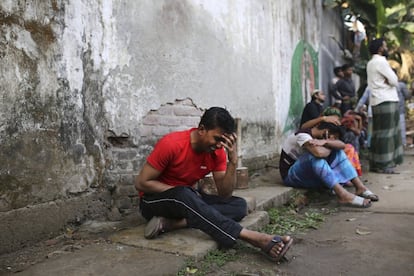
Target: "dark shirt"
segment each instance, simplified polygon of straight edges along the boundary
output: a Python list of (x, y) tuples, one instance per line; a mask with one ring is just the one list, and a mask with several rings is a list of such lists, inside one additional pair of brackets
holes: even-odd
[(302, 115), (299, 128), (300, 127), (306, 122), (310, 120), (314, 119), (320, 116), (323, 110), (323, 106), (315, 101), (313, 100), (307, 104), (304, 109)]
[(339, 80), (338, 81), (336, 84), (337, 89), (343, 98), (345, 96), (354, 97), (355, 95), (355, 86), (353, 80), (350, 78), (343, 78)]
[(342, 97), (339, 93), (337, 87), (337, 82), (338, 82), (340, 78), (336, 77), (332, 79), (328, 86), (329, 95), (333, 97), (334, 99), (341, 100), (342, 98)]

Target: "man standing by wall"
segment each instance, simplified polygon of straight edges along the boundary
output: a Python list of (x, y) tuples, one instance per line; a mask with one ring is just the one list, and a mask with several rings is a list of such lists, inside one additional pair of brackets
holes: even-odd
[(349, 64), (344, 64), (342, 67), (343, 77), (337, 81), (336, 87), (339, 92), (341, 96), (341, 109), (342, 115), (348, 110), (353, 109), (353, 104), (354, 106), (356, 92), (355, 85), (352, 79), (353, 69), (353, 67)]
[(342, 100), (341, 102), (342, 97), (337, 88), (337, 82), (341, 79), (343, 78), (343, 74), (342, 67), (340, 66), (336, 66), (333, 71), (335, 76), (334, 77), (329, 83), (328, 87), (330, 99), (330, 105), (340, 108), (341, 106)]
[(371, 158), (370, 167), (372, 171), (390, 174), (395, 173), (394, 167), (403, 162), (403, 149), (401, 141), (401, 134), (399, 118), (398, 104), (399, 100), (397, 92), (398, 82), (398, 78), (387, 61), (388, 51), (386, 42), (382, 39), (376, 39), (371, 42), (369, 46), (369, 50), (372, 56), (371, 60), (367, 63), (367, 80), (370, 91), (371, 89), (370, 102), (372, 107), (373, 117), (373, 132), (371, 140)]

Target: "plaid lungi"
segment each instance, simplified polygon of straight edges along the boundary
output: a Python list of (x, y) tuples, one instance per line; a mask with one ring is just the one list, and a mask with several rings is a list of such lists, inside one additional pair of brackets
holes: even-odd
[(398, 109), (398, 102), (384, 102), (380, 104), (372, 107), (373, 115), (373, 130), (371, 139), (370, 150), (371, 154), (370, 159), (370, 170), (391, 168), (403, 162), (403, 148), (401, 138), (401, 132), (399, 119), (400, 117)]
[(284, 184), (291, 187), (311, 189), (316, 189), (324, 187), (331, 189), (337, 184), (344, 184), (358, 176), (357, 172), (348, 159), (343, 150), (332, 150), (331, 154), (326, 158), (318, 158), (307, 152), (301, 155), (289, 169), (288, 174), (283, 180)]

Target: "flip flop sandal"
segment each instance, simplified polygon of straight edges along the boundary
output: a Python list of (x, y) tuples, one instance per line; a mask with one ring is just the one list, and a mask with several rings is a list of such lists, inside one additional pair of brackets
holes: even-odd
[[(285, 243), (282, 239), (281, 236), (275, 235), (273, 238), (266, 246), (263, 250), (262, 250), (265, 254), (270, 260), (278, 262), (282, 259), (283, 259), (285, 255), (290, 248), (293, 242), (293, 240), (291, 237), (288, 242)], [(276, 257), (272, 257), (270, 254), (271, 249), (278, 243), (282, 243), (284, 245), (282, 250), (278, 256)]]
[(364, 198), (369, 199), (372, 201), (379, 201), (379, 197), (369, 190), (365, 190), (364, 192), (358, 195), (359, 196)]
[(391, 168), (387, 168), (385, 169), (378, 169), (374, 170), (374, 172), (384, 174), (400, 174), (400, 173), (395, 171)]
[(342, 203), (341, 205), (350, 207), (367, 208), (371, 207), (371, 201), (370, 201), (367, 203), (364, 202), (365, 199), (362, 197), (355, 195), (351, 203)]
[(387, 168), (383, 170), (383, 173), (386, 174), (399, 174), (399, 172), (393, 171), (395, 170), (391, 168)]
[(156, 217), (155, 215), (147, 224), (145, 228), (144, 235), (145, 238), (148, 239), (153, 239), (155, 238), (160, 234), (164, 232), (163, 227), (163, 219), (160, 217)]

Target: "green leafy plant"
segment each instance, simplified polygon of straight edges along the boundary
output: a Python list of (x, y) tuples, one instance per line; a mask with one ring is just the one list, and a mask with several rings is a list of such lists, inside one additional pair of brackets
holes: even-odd
[[(320, 208), (304, 208), (298, 211), (298, 203), (306, 205), (309, 200), (312, 201), (321, 195), (309, 194), (304, 195), (302, 192), (296, 191), (291, 196), (288, 203), (284, 206), (270, 209), (267, 211), (269, 215), (270, 223), (264, 227), (263, 231), (272, 234), (291, 234), (303, 232), (310, 229), (317, 229), (324, 220), (326, 215), (336, 211), (336, 209)], [(236, 244), (235, 249), (223, 250), (214, 250), (208, 253), (202, 260), (197, 262), (193, 259), (188, 259), (183, 269), (176, 274), (182, 276), (188, 276), (192, 275), (199, 276), (205, 275), (213, 271), (216, 271), (227, 263), (233, 261), (238, 260), (242, 254), (248, 254), (257, 252), (257, 249), (245, 243), (240, 242)]]
[(280, 208), (275, 208), (268, 210), (270, 218), (270, 224), (264, 227), (264, 231), (274, 234), (278, 234), (283, 233), (290, 234), (302, 232), (307, 229), (318, 229), (320, 223), (324, 221), (324, 214), (319, 210), (311, 209), (306, 212), (302, 214), (297, 212), (293, 209), (288, 207), (284, 207)]
[(201, 262), (196, 262), (192, 259), (188, 259), (184, 268), (177, 273), (178, 276), (186, 276), (193, 275), (200, 276), (204, 275), (208, 272), (213, 268), (217, 267), (221, 267), (228, 262), (233, 261), (237, 259), (237, 254), (236, 250), (220, 250), (216, 249), (209, 252), (204, 258)]

